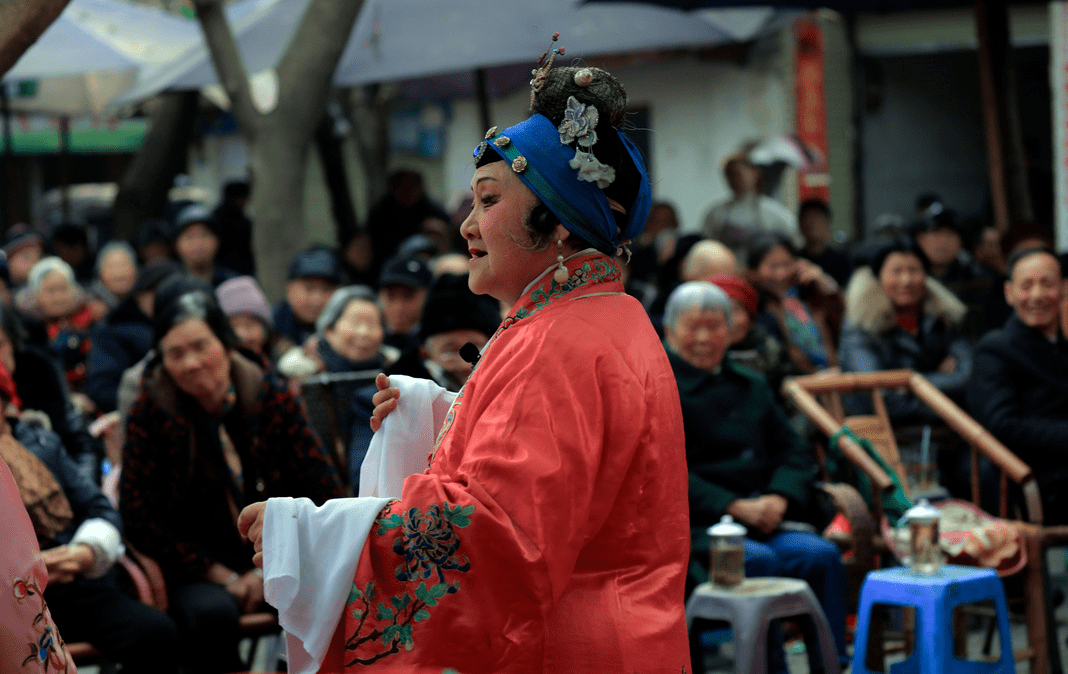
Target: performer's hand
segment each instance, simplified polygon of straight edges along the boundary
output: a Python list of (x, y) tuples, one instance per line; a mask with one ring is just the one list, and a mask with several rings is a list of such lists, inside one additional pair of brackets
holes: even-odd
[(398, 388), (389, 386), (389, 379), (385, 374), (381, 373), (376, 376), (375, 384), (379, 390), (372, 396), (372, 402), (375, 406), (370, 422), (371, 429), (376, 432), (381, 428), (382, 421), (397, 407), (399, 400), (400, 393)]
[(244, 508), (238, 517), (238, 528), (241, 535), (249, 539), (253, 544), (255, 553), (252, 560), (255, 566), (262, 568), (263, 564), (263, 546), (262, 541), (266, 501), (252, 504)]

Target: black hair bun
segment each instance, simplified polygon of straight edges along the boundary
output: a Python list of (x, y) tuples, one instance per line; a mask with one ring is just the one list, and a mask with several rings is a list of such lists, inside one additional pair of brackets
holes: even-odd
[[(562, 121), (568, 98), (572, 96), (581, 103), (596, 108), (599, 116), (598, 129), (606, 122), (617, 129), (625, 122), (627, 109), (627, 95), (621, 82), (608, 72), (600, 68), (567, 66), (548, 69), (543, 89), (535, 95), (531, 108), (532, 112), (546, 117), (558, 126)], [(593, 75), (586, 87), (576, 83), (576, 76), (584, 70)]]

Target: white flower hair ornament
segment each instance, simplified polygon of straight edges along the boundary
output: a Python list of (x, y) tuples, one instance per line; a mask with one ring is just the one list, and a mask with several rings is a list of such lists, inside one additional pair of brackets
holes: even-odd
[(573, 96), (569, 96), (563, 120), (558, 127), (561, 145), (575, 145), (575, 157), (568, 163), (571, 167), (578, 170), (578, 180), (596, 183), (600, 189), (604, 189), (615, 180), (615, 169), (601, 162), (592, 154), (592, 147), (597, 141), (596, 127), (599, 117), (597, 109), (591, 105), (582, 104)]

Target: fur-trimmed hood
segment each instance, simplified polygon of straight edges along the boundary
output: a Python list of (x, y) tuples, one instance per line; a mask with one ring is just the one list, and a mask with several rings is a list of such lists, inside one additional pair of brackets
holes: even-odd
[[(845, 318), (847, 322), (866, 332), (877, 335), (885, 333), (897, 325), (894, 309), (890, 300), (882, 290), (871, 269), (867, 267), (861, 267), (852, 275), (845, 294), (846, 313)], [(951, 326), (959, 326), (967, 312), (967, 307), (942, 284), (928, 275), (926, 279), (927, 294), (923, 307), (924, 316), (942, 321)]]

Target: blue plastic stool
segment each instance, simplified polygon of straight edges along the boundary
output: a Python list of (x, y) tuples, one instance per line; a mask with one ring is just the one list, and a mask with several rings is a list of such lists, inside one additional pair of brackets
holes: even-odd
[[(906, 660), (890, 666), (890, 674), (934, 673), (941, 674), (987, 674), (1015, 672), (1006, 601), (1001, 581), (993, 570), (959, 566), (946, 565), (938, 575), (923, 576), (912, 573), (908, 568), (901, 567), (871, 572), (862, 586), (857, 618), (852, 674), (868, 674), (865, 664), (868, 647), (868, 633), (872, 609), (875, 603), (914, 607), (916, 611), (916, 644), (914, 653)], [(957, 606), (992, 599), (996, 608), (1001, 653), (999, 661), (988, 663), (962, 660), (954, 656), (952, 632), (953, 609)]]

